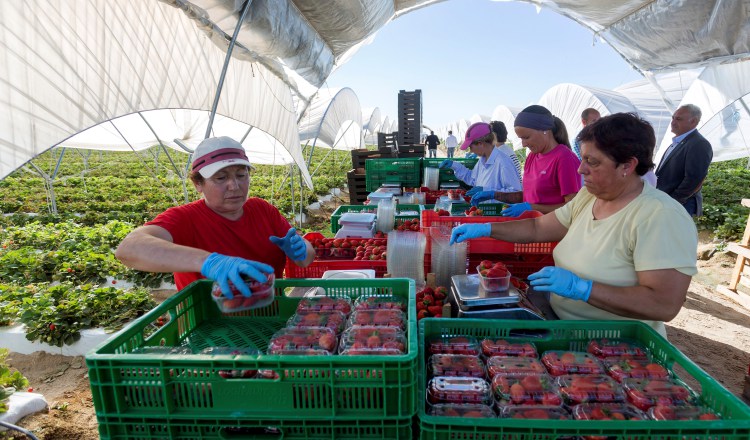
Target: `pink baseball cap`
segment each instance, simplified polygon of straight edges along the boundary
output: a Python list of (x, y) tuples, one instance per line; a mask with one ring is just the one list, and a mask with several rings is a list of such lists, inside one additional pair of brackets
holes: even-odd
[(226, 136), (205, 139), (197, 146), (193, 154), (192, 170), (197, 171), (205, 178), (209, 178), (219, 170), (226, 167), (236, 165), (243, 165), (253, 168), (248, 159), (244, 148), (238, 141)]
[(478, 122), (473, 124), (469, 127), (465, 133), (465, 141), (461, 144), (460, 149), (465, 150), (469, 148), (472, 143), (478, 139), (486, 136), (491, 133), (491, 129), (490, 124), (483, 122)]

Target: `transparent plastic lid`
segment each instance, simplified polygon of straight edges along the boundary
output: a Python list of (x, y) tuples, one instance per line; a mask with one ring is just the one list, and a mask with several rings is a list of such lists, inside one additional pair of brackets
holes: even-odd
[(487, 360), (487, 366), (488, 374), (492, 377), (499, 375), (539, 375), (546, 374), (546, 370), (544, 366), (538, 359), (526, 357), (511, 357), (493, 356)]
[(572, 411), (574, 419), (579, 420), (648, 420), (646, 414), (631, 405), (623, 403), (584, 403), (572, 407)]
[(334, 310), (326, 311), (319, 311), (303, 310), (297, 312), (288, 319), (287, 324), (287, 328), (328, 328), (332, 330), (336, 333), (343, 331), (346, 321), (346, 316), (343, 312)]
[(433, 376), (454, 376), (469, 377), (484, 378), (486, 374), (484, 365), (482, 361), (479, 357), (470, 355), (444, 354), (435, 354), (430, 357), (427, 363), (427, 371)]
[(626, 339), (605, 339), (594, 339), (589, 342), (587, 348), (588, 352), (600, 358), (619, 356), (636, 356), (645, 357), (650, 356), (648, 349), (640, 343), (634, 340)]
[(479, 356), (480, 352), (480, 346), (477, 338), (470, 336), (465, 336), (457, 335), (455, 336), (443, 336), (433, 337), (428, 343), (428, 350), (430, 354), (444, 353), (449, 354), (462, 354)]
[(347, 315), (351, 312), (352, 308), (351, 298), (346, 297), (311, 296), (303, 298), (298, 304), (297, 308), (297, 312), (304, 311), (314, 311), (318, 312), (325, 311), (339, 311)]
[(355, 327), (345, 330), (341, 337), (339, 352), (343, 355), (399, 355), (407, 352), (407, 340), (404, 332), (394, 327)]
[(496, 375), (492, 380), (491, 384), (493, 393), (498, 406), (515, 405), (534, 405), (559, 406), (563, 403), (559, 388), (556, 384), (553, 378), (546, 374), (538, 375), (531, 375), (522, 374), (518, 375)]
[(490, 406), (482, 404), (467, 404), (445, 403), (440, 403), (429, 406), (428, 413), (433, 416), (452, 417), (481, 418), (495, 418), (496, 416), (494, 412)]
[(439, 376), (430, 380), (427, 386), (427, 398), (429, 403), (465, 403), (484, 404), (488, 405), (492, 403), (492, 397), (489, 383), (485, 380), (480, 378), (464, 377), (449, 377)]
[(494, 339), (486, 338), (481, 341), (482, 352), (486, 357), (499, 356), (524, 357), (529, 357), (534, 358), (538, 357), (538, 353), (536, 347), (532, 342), (522, 341), (513, 341), (512, 339), (502, 338)]
[(622, 381), (622, 386), (627, 396), (628, 401), (638, 408), (644, 411), (657, 404), (669, 406), (674, 405), (678, 406), (692, 404), (695, 400), (695, 396), (691, 389), (686, 385), (680, 381), (675, 379), (647, 379), (627, 378)]
[(651, 419), (658, 420), (717, 420), (721, 419), (721, 416), (709, 408), (701, 406), (687, 405), (682, 406), (666, 405), (656, 405), (648, 409), (648, 415)]
[(602, 362), (608, 375), (609, 375), (619, 382), (626, 378), (668, 379), (671, 375), (670, 371), (660, 364), (652, 361), (648, 358), (644, 357), (609, 357), (601, 360)]
[(589, 353), (583, 352), (556, 350), (551, 350), (543, 353), (541, 360), (551, 375), (556, 376), (567, 374), (604, 374), (604, 368), (600, 361), (594, 356)]
[(625, 402), (625, 396), (620, 384), (613, 379), (606, 375), (573, 374), (558, 376), (556, 380), (560, 390), (560, 393), (566, 404), (572, 405), (591, 402), (606, 403)]
[(509, 405), (500, 408), (500, 418), (527, 419), (567, 420), (571, 419), (571, 414), (566, 408), (558, 406), (530, 405)]
[(268, 354), (287, 354), (310, 355), (333, 354), (337, 348), (338, 342), (337, 338), (333, 330), (326, 328), (310, 328), (306, 329), (296, 328), (283, 328), (274, 334), (268, 344)]

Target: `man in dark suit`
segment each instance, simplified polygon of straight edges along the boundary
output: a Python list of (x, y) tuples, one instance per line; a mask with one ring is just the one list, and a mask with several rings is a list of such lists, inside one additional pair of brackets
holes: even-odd
[(671, 130), (675, 135), (672, 143), (663, 156), (656, 170), (657, 182), (657, 188), (665, 192), (682, 204), (690, 215), (697, 216), (702, 214), (702, 199), (701, 188), (713, 156), (712, 146), (696, 129), (701, 117), (701, 109), (693, 104), (686, 104), (676, 110), (672, 117)]

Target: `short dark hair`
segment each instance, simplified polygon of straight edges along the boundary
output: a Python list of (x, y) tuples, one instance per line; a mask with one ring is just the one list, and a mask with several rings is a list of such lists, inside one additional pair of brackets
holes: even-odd
[(593, 108), (587, 108), (583, 110), (581, 114), (581, 119), (586, 120), (588, 120), (589, 115), (593, 112), (600, 113), (599, 111)]
[(652, 158), (656, 140), (654, 130), (650, 123), (635, 113), (616, 113), (601, 118), (597, 122), (585, 126), (577, 136), (578, 142), (594, 142), (596, 147), (618, 164), (624, 163), (631, 158), (635, 157), (638, 161), (635, 171), (641, 177), (655, 166)]
[(491, 130), (495, 135), (497, 139), (497, 142), (504, 143), (507, 141), (507, 137), (508, 133), (507, 129), (505, 125), (502, 121), (490, 121)]

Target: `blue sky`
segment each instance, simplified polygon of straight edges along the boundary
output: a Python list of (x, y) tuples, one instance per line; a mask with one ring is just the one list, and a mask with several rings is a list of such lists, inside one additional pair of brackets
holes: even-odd
[(552, 86), (563, 82), (608, 89), (642, 78), (608, 45), (600, 40), (595, 43), (592, 31), (546, 8), (539, 13), (532, 4), (516, 2), (495, 2), (487, 0), (450, 0), (419, 9), (390, 22), (379, 31), (372, 43), (361, 48), (349, 62), (340, 67), (329, 77), (326, 87), (350, 87), (355, 91), (363, 108), (379, 107), (383, 116), (396, 117), (398, 91), (422, 89), (423, 123), (436, 128), (477, 113), (489, 116), (497, 105), (524, 107), (534, 103)]

